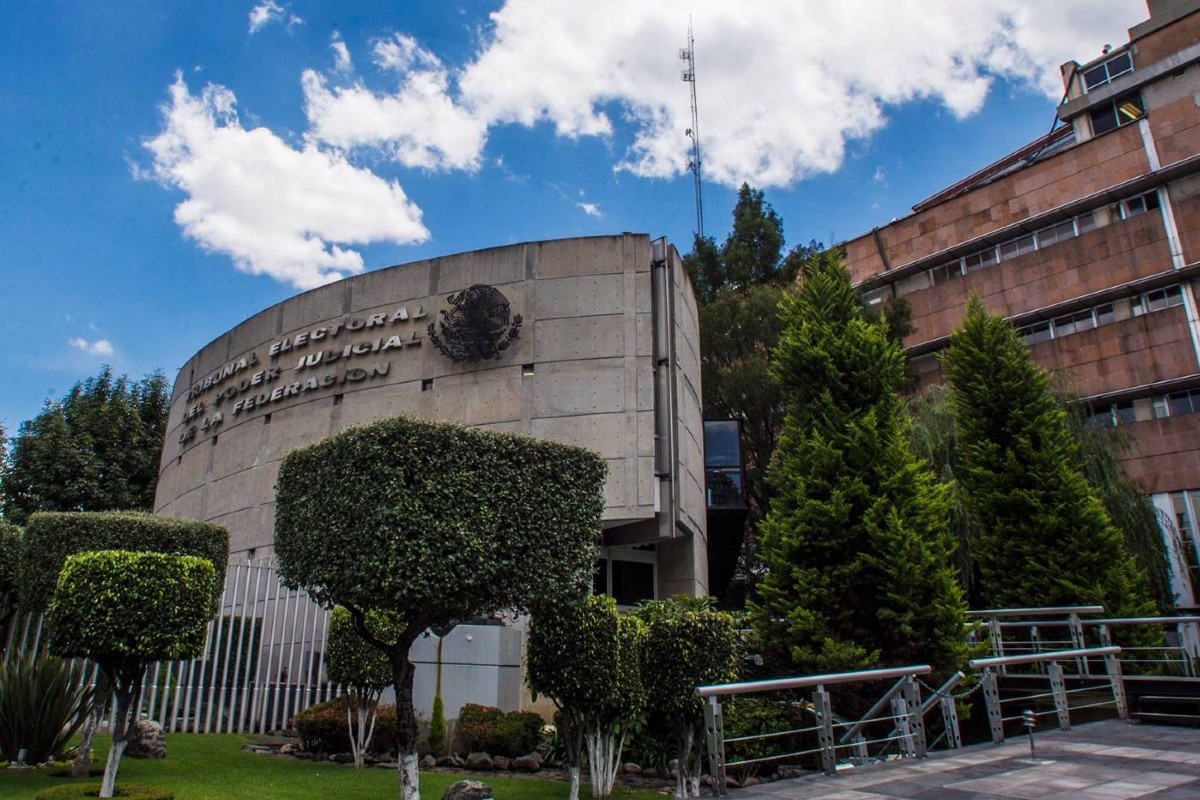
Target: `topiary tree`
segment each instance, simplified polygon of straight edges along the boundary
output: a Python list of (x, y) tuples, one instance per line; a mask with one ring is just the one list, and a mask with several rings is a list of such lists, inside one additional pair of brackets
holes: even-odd
[(582, 747), (586, 744), (593, 797), (604, 798), (610, 796), (628, 728), (641, 716), (646, 695), (641, 673), (645, 627), (638, 617), (619, 615), (614, 599), (605, 595), (590, 595), (572, 603), (540, 606), (532, 613), (526, 655), (526, 679), (535, 696), (543, 695), (551, 699), (558, 709), (559, 735), (565, 746), (571, 779), (569, 799), (577, 800)]
[(23, 533), (21, 528), (0, 521), (0, 655), (8, 644), (10, 623), (19, 608), (18, 582), (20, 558), (23, 545)]
[[(140, 512), (40, 512), (30, 517), (25, 530), (18, 579), (21, 606), (32, 612), (44, 611), (53, 595), (61, 569), (69, 556), (81, 552), (111, 549), (189, 555), (208, 560), (216, 571), (210, 607), (215, 614), (223, 589), (228, 557), (228, 530), (222, 525), (201, 521), (160, 517)], [(92, 741), (108, 702), (111, 687), (97, 686), (96, 703), (83, 729), (72, 774), (76, 777), (87, 775)]]
[(678, 748), (679, 774), (676, 790), (676, 797), (699, 796), (700, 752), (704, 722), (704, 705), (694, 691), (698, 685), (728, 682), (735, 680), (742, 647), (731, 615), (713, 609), (712, 599), (680, 596), (671, 600), (645, 602), (635, 611), (646, 625), (647, 633), (642, 655), (642, 675), (647, 691), (647, 705), (651, 726), (674, 739)]
[(212, 597), (216, 574), (211, 562), (192, 556), (116, 550), (103, 550), (72, 555), (66, 561), (45, 617), (51, 652), (62, 657), (86, 657), (96, 662), (114, 689), (117, 701), (112, 727), (112, 742), (98, 797), (112, 798), (120, 759), (140, 705), (142, 682), (148, 665), (154, 661), (190, 658), (198, 655), (204, 646), (206, 622), (213, 616)]
[[(331, 614), (326, 642), (325, 661), (328, 679), (332, 682), (348, 686), (350, 698), (346, 711), (348, 733), (355, 769), (361, 769), (374, 731), (376, 712), (381, 693), (392, 681), (391, 666), (384, 652), (370, 644), (358, 634), (349, 610), (338, 606)], [(366, 623), (373, 636), (387, 640), (396, 639), (400, 622), (394, 615), (369, 610), (366, 614)]]
[(777, 494), (761, 530), (760, 551), (766, 570), (749, 610), (760, 651), (776, 669), (804, 673), (824, 673), (928, 662), (944, 673), (957, 668), (966, 654), (962, 628), (966, 606), (954, 572), (953, 543), (947, 528), (947, 497), (908, 443), (910, 421), (896, 392), (904, 376), (904, 359), (899, 345), (890, 339), (883, 324), (867, 321), (837, 252), (816, 254), (804, 263), (801, 289), (785, 298), (779, 309), (785, 324), (772, 363), (773, 374), (782, 386), (786, 417), (780, 445), (768, 477)]
[[(345, 606), (361, 636), (388, 656), (397, 702), (401, 797), (419, 798), (417, 767), (418, 730), (412, 699), (414, 669), (408, 657), (413, 642), (427, 629), (505, 609), (525, 611), (538, 602), (582, 594), (590, 582), (598, 545), (605, 465), (600, 457), (580, 447), (397, 417), (344, 432), (289, 454), (282, 462), (277, 485), (275, 550), (282, 579), (290, 587), (304, 589), (318, 602)], [(368, 608), (395, 613), (400, 620), (393, 635), (377, 635), (367, 624)]]
[(1101, 604), (1112, 616), (1146, 616), (1154, 611), (1145, 588), (1145, 578), (1125, 548), (1122, 537), (1080, 470), (1080, 450), (1068, 427), (1066, 414), (1050, 388), (1050, 374), (1035, 366), (1015, 330), (999, 316), (988, 313), (978, 296), (971, 296), (961, 330), (953, 334), (943, 360), (943, 371), (951, 385), (958, 473), (973, 520), (980, 530), (973, 554), (978, 575), (978, 600), (987, 606), (1059, 606)]

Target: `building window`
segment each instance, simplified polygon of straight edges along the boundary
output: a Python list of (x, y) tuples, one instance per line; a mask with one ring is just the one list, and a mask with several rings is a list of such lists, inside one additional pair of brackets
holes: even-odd
[(1134, 299), (1131, 303), (1131, 312), (1135, 317), (1183, 304), (1180, 286), (1174, 286), (1146, 293)]
[(1045, 227), (1037, 231), (1037, 245), (1039, 249), (1075, 237), (1076, 233), (1073, 219), (1067, 221)]
[(1056, 318), (1054, 322), (1054, 336), (1057, 338), (1081, 331), (1095, 328), (1096, 324), (1091, 309)]
[(996, 247), (992, 247), (982, 251), (965, 256), (962, 260), (963, 268), (965, 272), (971, 272), (999, 262), (999, 258)]
[(1000, 256), (1001, 260), (1007, 260), (1034, 251), (1037, 247), (1035, 238), (1033, 234), (1029, 234), (1007, 242), (1003, 243), (999, 246)]
[(639, 545), (641, 546), (605, 548), (595, 568), (593, 580), (593, 590), (598, 593), (606, 593), (613, 597), (620, 606), (632, 606), (643, 600), (655, 600), (656, 568), (656, 553), (653, 545)]
[(1135, 92), (1120, 97), (1110, 102), (1102, 104), (1090, 112), (1093, 134), (1098, 135), (1136, 121), (1146, 115), (1139, 94)]
[(1117, 77), (1133, 72), (1133, 66), (1129, 51), (1125, 50), (1100, 64), (1085, 70), (1082, 75), (1085, 93), (1107, 84)]
[(1050, 340), (1053, 336), (1050, 322), (1040, 322), (1022, 328), (1019, 332), (1027, 346), (1031, 346), (1040, 342)]

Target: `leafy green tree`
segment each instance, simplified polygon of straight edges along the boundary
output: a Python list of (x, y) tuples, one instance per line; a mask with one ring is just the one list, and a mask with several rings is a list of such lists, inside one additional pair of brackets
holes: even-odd
[[(43, 612), (53, 597), (61, 570), (70, 556), (81, 552), (116, 549), (189, 555), (204, 559), (214, 565), (215, 579), (210, 603), (214, 614), (223, 588), (228, 559), (228, 530), (222, 525), (207, 522), (159, 517), (144, 513), (107, 511), (103, 512), (38, 512), (29, 517), (22, 544), (18, 590), (21, 607), (33, 612)], [(102, 674), (92, 711), (83, 728), (72, 773), (74, 777), (86, 776), (89, 767), (92, 742), (108, 703), (111, 692), (103, 683), (108, 678)]]
[(903, 377), (904, 355), (880, 324), (867, 322), (838, 253), (825, 252), (805, 261), (800, 291), (786, 297), (781, 309), (785, 326), (771, 367), (784, 392), (786, 416), (777, 457), (768, 478), (778, 492), (761, 530), (761, 554), (767, 572), (759, 584), (759, 597), (750, 604), (751, 621), (764, 655), (779, 669), (795, 672), (830, 672), (929, 662), (942, 672), (958, 667), (965, 652), (961, 627), (966, 607), (954, 574), (953, 545), (946, 526), (947, 497), (909, 445), (909, 421), (896, 390)]
[(953, 334), (943, 359), (943, 371), (952, 388), (958, 473), (972, 517), (980, 531), (974, 549), (980, 602), (989, 607), (1101, 605), (1113, 616), (1142, 616), (1152, 611), (1143, 576), (1097, 495), (1080, 470), (1079, 446), (1070, 433), (1066, 413), (1051, 391), (1049, 373), (1035, 366), (1015, 330), (1000, 317), (987, 312), (981, 299), (974, 295), (969, 301), (962, 329)]
[[(600, 456), (572, 445), (396, 417), (346, 431), (286, 455), (279, 470), (274, 544), (281, 577), (290, 588), (303, 588), (318, 602), (346, 607), (360, 636), (387, 655), (396, 695), (401, 797), (419, 798), (417, 767), (418, 730), (413, 705), (413, 666), (409, 659), (410, 646), (424, 631), (505, 609), (525, 611), (535, 604), (583, 594), (590, 582), (598, 545), (605, 465)], [(377, 632), (368, 625), (368, 609), (394, 613), (400, 620), (391, 632)]]
[[(374, 731), (379, 700), (383, 690), (392, 683), (392, 670), (386, 655), (358, 634), (349, 611), (338, 606), (330, 616), (325, 653), (327, 677), (331, 682), (345, 685), (349, 690), (349, 702), (347, 706), (347, 726), (354, 767), (361, 770)], [(399, 621), (393, 615), (367, 610), (365, 617), (366, 625), (373, 635), (384, 640), (396, 638)]]
[(206, 622), (213, 616), (212, 599), (216, 577), (211, 561), (191, 556), (118, 550), (99, 550), (72, 555), (65, 563), (45, 618), (52, 653), (61, 657), (86, 657), (96, 662), (114, 690), (117, 702), (112, 727), (112, 742), (98, 797), (113, 797), (119, 763), (140, 704), (143, 678), (147, 668), (153, 661), (186, 659), (198, 655), (204, 647)]
[(170, 396), (165, 376), (159, 371), (138, 382), (115, 376), (107, 365), (98, 375), (76, 384), (61, 400), (48, 401), (35, 419), (22, 423), (13, 442), (9, 468), (2, 478), (5, 518), (20, 525), (35, 511), (151, 510), (153, 504)]
[(638, 617), (619, 614), (614, 600), (606, 595), (589, 595), (577, 601), (538, 605), (532, 613), (526, 654), (527, 680), (534, 694), (549, 697), (559, 710), (560, 735), (565, 743), (571, 779), (568, 800), (578, 799), (581, 748), (586, 744), (593, 798), (609, 798), (630, 726), (640, 718), (645, 707), (645, 688), (642, 678), (644, 626)]
[(645, 602), (635, 612), (646, 625), (647, 633), (642, 655), (642, 675), (647, 691), (647, 707), (651, 726), (674, 740), (678, 748), (679, 770), (676, 797), (699, 796), (700, 750), (703, 741), (704, 705), (694, 691), (698, 685), (729, 682), (735, 679), (742, 648), (731, 614), (714, 610), (711, 599), (681, 596), (670, 600)]

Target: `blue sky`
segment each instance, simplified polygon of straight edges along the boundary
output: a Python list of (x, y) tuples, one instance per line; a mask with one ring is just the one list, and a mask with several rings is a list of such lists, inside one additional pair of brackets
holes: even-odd
[(0, 422), (10, 435), (43, 404), (108, 363), (135, 378), (161, 367), (170, 378), (191, 354), (232, 325), (302, 289), (357, 272), (444, 254), (530, 240), (632, 231), (666, 236), (683, 251), (689, 250), (695, 214), (688, 160), (689, 97), (677, 52), (694, 26), (707, 233), (723, 240), (739, 182), (759, 186), (784, 220), (789, 244), (845, 239), (906, 213), (915, 202), (1048, 130), (1061, 87), (1057, 65), (1070, 58), (1088, 61), (1147, 15), (1142, 0), (805, 0), (657, 0), (563, 0), (340, 2), (17, 1), (0, 4), (0, 268)]

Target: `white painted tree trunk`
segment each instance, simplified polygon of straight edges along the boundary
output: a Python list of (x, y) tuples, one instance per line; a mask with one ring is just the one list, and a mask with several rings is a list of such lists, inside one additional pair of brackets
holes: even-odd
[(577, 764), (570, 766), (569, 770), (570, 782), (568, 800), (579, 800), (580, 778), (580, 766)]
[(94, 705), (88, 715), (81, 733), (80, 743), (77, 748), (75, 761), (71, 773), (71, 777), (86, 777), (89, 771), (93, 741), (99, 726), (102, 711)]
[(399, 754), (399, 769), (401, 796), (401, 800), (420, 800), (418, 760), (418, 755), (416, 751), (410, 751)]
[(589, 771), (591, 779), (593, 798), (602, 799), (611, 796), (625, 738), (623, 730), (618, 736), (618, 731), (611, 728), (607, 728), (602, 730), (588, 733), (585, 738), (589, 756)]
[[(365, 755), (369, 747), (377, 719), (377, 702), (370, 696), (352, 693), (350, 700), (347, 704), (347, 718), (348, 730), (354, 767), (360, 770), (364, 765)], [(352, 706), (357, 706), (357, 729), (354, 722), (352, 711)], [(367, 723), (369, 717), (369, 730)]]
[(121, 756), (127, 745), (127, 739), (119, 742), (114, 742), (110, 748), (99, 794), (99, 798), (112, 798), (114, 791), (118, 767)]

